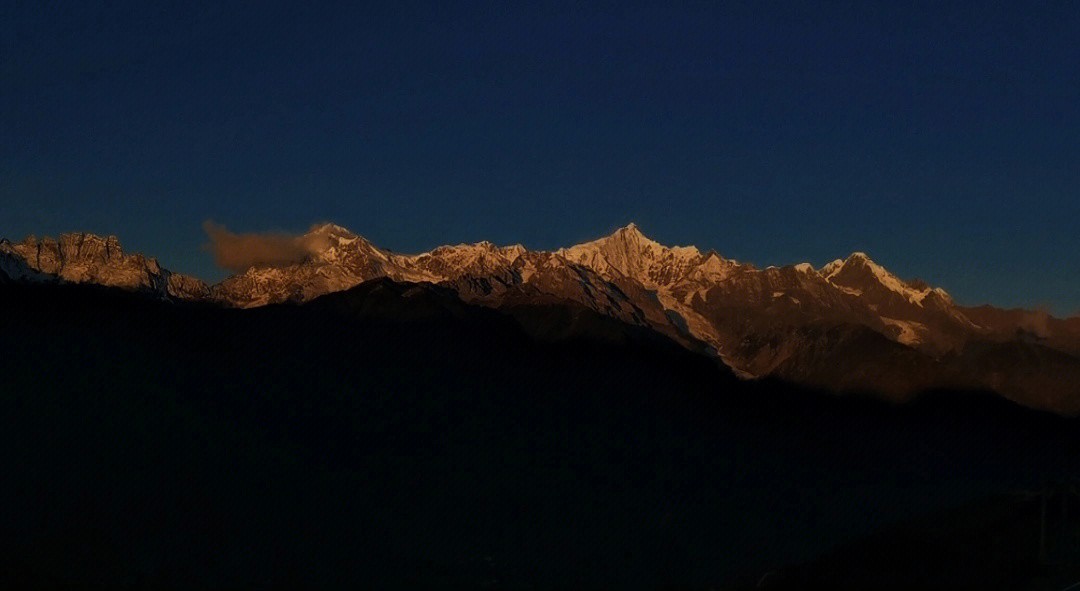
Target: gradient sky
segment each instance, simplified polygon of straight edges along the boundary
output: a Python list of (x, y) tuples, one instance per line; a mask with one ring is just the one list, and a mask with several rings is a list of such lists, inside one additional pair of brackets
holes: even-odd
[(483, 240), (548, 249), (592, 239), (634, 220), (651, 238), (667, 244), (691, 244), (761, 266), (809, 261), (817, 266), (859, 249), (904, 278), (918, 276), (947, 289), (958, 302), (1037, 307), (1065, 316), (1080, 310), (1080, 2), (1033, 3), (859, 2), (812, 6), (810, 2), (584, 3), (531, 7), (522, 2), (350, 2), (313, 8), (301, 3), (64, 3), (16, 1), (0, 6), (0, 235), (15, 239), (77, 230), (118, 235), (126, 249), (154, 255), (167, 267), (211, 280), (223, 278), (204, 246), (203, 220), (211, 219), (236, 231), (303, 231), (313, 222), (334, 221), (394, 251), (419, 252), (441, 244)]

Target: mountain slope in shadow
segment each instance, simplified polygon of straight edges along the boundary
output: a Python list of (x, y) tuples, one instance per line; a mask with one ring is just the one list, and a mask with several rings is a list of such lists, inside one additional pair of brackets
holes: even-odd
[(6, 285), (0, 289), (0, 463), (4, 473), (0, 553), (10, 581), (40, 583), (460, 583), (473, 584), (686, 582), (751, 586), (768, 569), (811, 559), (835, 544), (913, 513), (1070, 472), (1078, 455), (1075, 421), (1029, 410), (987, 394), (939, 392), (902, 407), (862, 398), (838, 398), (773, 380), (744, 382), (710, 359), (585, 311), (551, 305), (497, 311), (467, 304), (442, 287), (383, 279), (301, 305), (281, 304), (246, 310), (173, 302), (86, 285)]

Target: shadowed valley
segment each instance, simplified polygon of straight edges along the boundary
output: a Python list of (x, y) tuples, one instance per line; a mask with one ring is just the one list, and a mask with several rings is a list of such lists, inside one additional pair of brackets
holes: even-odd
[[(1080, 441), (1074, 421), (1021, 407), (988, 393), (933, 392), (905, 405), (816, 391), (770, 379), (745, 382), (723, 365), (655, 333), (572, 304), (524, 304), (495, 309), (468, 303), (447, 287), (379, 279), (307, 302), (237, 310), (88, 285), (0, 285), (4, 496), (3, 568), (15, 579), (29, 582), (236, 583), (250, 581), (507, 584), (576, 582), (656, 584), (674, 580), (750, 587), (766, 572), (813, 560), (830, 548), (893, 522), (1004, 491), (1032, 488), (1073, 475)], [(1019, 553), (1015, 562), (988, 566), (977, 583), (1024, 582), (1035, 570)]]

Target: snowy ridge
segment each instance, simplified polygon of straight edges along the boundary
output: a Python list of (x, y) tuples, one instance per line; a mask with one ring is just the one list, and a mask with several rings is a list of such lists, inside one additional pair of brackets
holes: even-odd
[[(1026, 397), (1045, 408), (1047, 386), (1010, 386), (984, 380), (982, 366), (975, 372), (954, 364), (970, 355), (992, 355), (994, 345), (1018, 346), (1031, 355), (986, 357), (996, 367), (1005, 359), (1026, 375), (1043, 376), (1070, 358), (1080, 357), (1080, 322), (1058, 319), (1028, 311), (958, 307), (945, 291), (917, 280), (903, 281), (860, 251), (816, 269), (808, 263), (758, 269), (691, 246), (668, 247), (646, 237), (633, 223), (602, 238), (554, 251), (532, 251), (521, 245), (500, 246), (487, 242), (442, 246), (420, 254), (399, 254), (379, 247), (340, 226), (326, 223), (289, 239), (298, 252), (279, 263), (255, 265), (210, 287), (196, 279), (170, 272), (150, 257), (124, 254), (115, 237), (103, 238), (89, 234), (64, 234), (59, 240), (30, 238), (19, 243), (0, 241), (0, 290), (13, 283), (93, 283), (143, 292), (159, 298), (195, 300), (242, 308), (304, 302), (381, 277), (404, 283), (429, 282), (471, 304), (503, 310), (535, 338), (610, 338), (617, 334), (668, 339), (725, 364), (740, 378), (773, 377), (842, 390), (853, 388), (903, 397), (928, 386), (955, 385), (1001, 389), (1014, 399)], [(1060, 383), (1078, 383), (1075, 375), (1064, 369)], [(430, 288), (418, 286), (404, 294), (423, 293)]]
[(404, 282), (430, 282), (452, 288), (463, 300), (493, 307), (535, 302), (572, 302), (631, 324), (648, 326), (683, 342), (704, 344), (741, 375), (764, 375), (792, 353), (773, 349), (778, 341), (758, 338), (765, 333), (796, 330), (805, 323), (852, 323), (866, 326), (895, 341), (936, 355), (962, 345), (961, 332), (977, 330), (942, 289), (904, 282), (859, 251), (815, 270), (809, 263), (760, 270), (691, 246), (666, 246), (646, 237), (634, 223), (615, 230), (611, 235), (553, 251), (532, 251), (521, 245), (499, 246), (487, 241), (438, 247), (420, 254), (395, 254), (340, 226), (325, 223), (296, 238), (307, 253), (302, 260), (288, 264), (254, 266), (211, 287), (161, 268), (154, 259), (123, 254), (115, 238), (65, 234), (59, 241), (29, 239), (19, 244), (0, 242), (0, 271), (11, 280), (55, 280), (91, 282), (156, 292), (166, 297), (208, 300), (235, 307), (247, 308), (285, 302), (302, 302), (382, 277)]
[(942, 289), (929, 287), (917, 288), (901, 280), (873, 261), (863, 252), (854, 252), (845, 260), (836, 260), (824, 266), (820, 272), (827, 280), (855, 296), (859, 296), (868, 286), (865, 280), (867, 276), (884, 288), (903, 297), (912, 304), (922, 306), (925, 299), (932, 293), (950, 301), (948, 294)]

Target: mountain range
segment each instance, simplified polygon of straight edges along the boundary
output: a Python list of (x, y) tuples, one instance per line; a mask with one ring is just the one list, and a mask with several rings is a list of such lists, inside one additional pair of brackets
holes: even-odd
[(116, 237), (64, 233), (58, 240), (29, 238), (21, 242), (0, 241), (0, 282), (90, 283), (150, 294), (163, 299), (244, 308), (305, 302), (378, 279), (399, 284), (434, 284), (444, 297), (499, 310), (513, 317), (532, 337), (544, 340), (583, 338), (621, 341), (642, 339), (669, 343), (717, 360), (744, 379), (772, 377), (844, 394), (870, 394), (904, 402), (933, 389), (991, 390), (1023, 405), (1067, 415), (1080, 414), (1080, 318), (1058, 319), (1041, 312), (957, 305), (945, 291), (918, 280), (902, 280), (858, 251), (817, 269), (808, 263), (762, 269), (689, 246), (666, 246), (649, 239), (632, 223), (601, 239), (553, 251), (534, 251), (519, 245), (500, 247), (489, 242), (443, 246), (422, 254), (406, 255), (383, 249), (338, 225), (314, 225), (301, 241), (319, 246), (300, 261), (255, 265), (214, 285), (165, 269), (152, 257), (124, 254)]
[[(1074, 497), (1031, 495), (1048, 483), (1074, 482), (1080, 449), (1076, 419), (1023, 407), (983, 387), (995, 371), (1016, 381), (1066, 379), (1076, 361), (1054, 341), (1065, 321), (1038, 322), (1027, 313), (938, 305), (931, 289), (910, 281), (898, 300), (871, 284), (856, 286), (854, 271), (883, 275), (860, 256), (822, 270), (807, 267), (759, 270), (707, 253), (655, 246), (634, 230), (552, 254), (482, 245), (450, 247), (411, 257), (380, 250), (336, 228), (322, 227), (314, 251), (301, 261), (257, 266), (213, 287), (170, 272), (148, 257), (125, 254), (115, 239), (81, 235), (0, 245), (0, 519), (0, 572), (14, 584), (238, 585), (246, 582), (373, 585), (442, 584), (512, 588), (571, 584), (657, 586), (675, 581), (724, 589), (880, 588), (884, 572), (892, 588), (1062, 589), (1077, 578), (1066, 560), (1049, 565), (1040, 556), (1040, 523), (1076, 524)], [(888, 328), (914, 301), (929, 309), (919, 341)], [(1010, 338), (978, 333), (998, 316), (1024, 329)], [(921, 394), (850, 387), (855, 378)], [(1071, 551), (1073, 538), (1050, 538), (1050, 549)], [(765, 374), (755, 368), (787, 355)], [(934, 387), (947, 377), (963, 387)], [(984, 504), (994, 494), (1016, 501)]]

